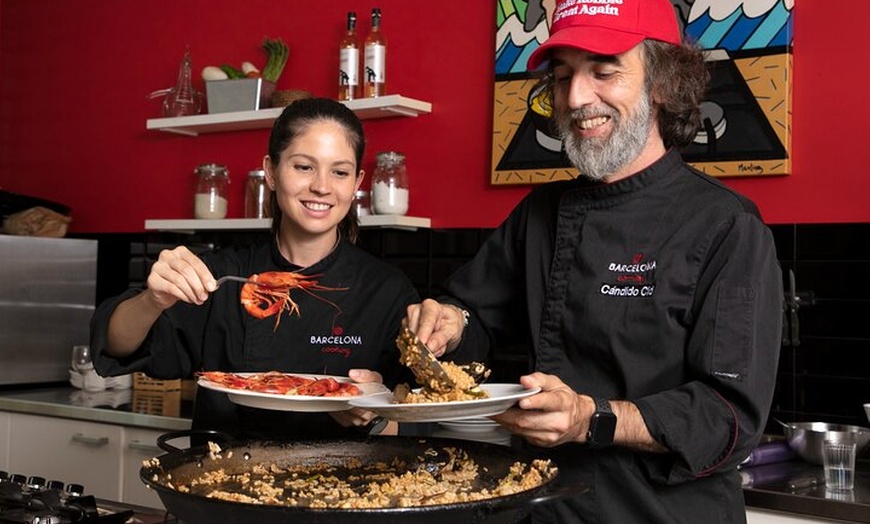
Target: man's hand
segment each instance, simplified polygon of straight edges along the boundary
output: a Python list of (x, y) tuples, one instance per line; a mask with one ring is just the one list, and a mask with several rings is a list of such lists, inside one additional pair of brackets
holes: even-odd
[(435, 356), (439, 357), (455, 349), (461, 339), (465, 321), (462, 311), (453, 305), (443, 304), (431, 299), (426, 299), (421, 303), (408, 306), (402, 325), (412, 330), (420, 340), (432, 351)]
[(552, 447), (568, 442), (584, 442), (590, 418), (595, 409), (594, 403), (590, 397), (576, 393), (556, 376), (538, 372), (521, 377), (520, 381), (527, 389), (541, 387), (541, 393), (520, 400), (518, 406), (492, 418), (514, 433), (524, 437), (531, 443), (543, 447)]

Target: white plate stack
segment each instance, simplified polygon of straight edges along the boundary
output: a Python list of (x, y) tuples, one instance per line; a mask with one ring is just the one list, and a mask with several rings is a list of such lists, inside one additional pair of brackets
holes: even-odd
[(454, 438), (506, 445), (510, 444), (511, 435), (509, 431), (490, 419), (485, 417), (476, 417), (461, 420), (445, 421), (438, 422), (439, 427), (434, 436), (448, 438)]

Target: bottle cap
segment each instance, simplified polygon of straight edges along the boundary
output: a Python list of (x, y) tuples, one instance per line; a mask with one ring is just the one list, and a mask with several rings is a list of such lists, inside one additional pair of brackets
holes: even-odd
[(228, 176), (228, 172), (226, 166), (214, 163), (207, 164), (198, 165), (194, 171), (194, 173), (200, 175), (207, 174), (213, 176)]
[(382, 164), (393, 164), (399, 162), (404, 161), (405, 157), (404, 153), (397, 151), (383, 151), (376, 154), (377, 163)]

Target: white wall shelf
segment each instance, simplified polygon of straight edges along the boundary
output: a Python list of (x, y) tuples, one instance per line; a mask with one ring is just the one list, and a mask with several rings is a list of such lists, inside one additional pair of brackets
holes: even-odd
[[(259, 110), (206, 114), (182, 117), (148, 119), (145, 126), (149, 130), (156, 130), (195, 137), (200, 134), (269, 128), (284, 109), (279, 107)], [(363, 120), (391, 117), (413, 117), (431, 112), (432, 107), (430, 103), (395, 94), (372, 98), (366, 98), (343, 102)]]
[[(188, 233), (197, 231), (216, 230), (268, 230), (271, 225), (271, 219), (250, 219), (238, 218), (236, 219), (149, 219), (145, 221), (145, 229), (149, 230), (183, 232)], [(430, 218), (396, 215), (365, 215), (360, 218), (360, 228), (387, 228), (413, 230), (432, 227)]]

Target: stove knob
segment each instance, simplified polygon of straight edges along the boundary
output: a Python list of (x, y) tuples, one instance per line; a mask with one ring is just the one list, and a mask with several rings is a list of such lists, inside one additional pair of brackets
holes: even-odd
[(62, 491), (64, 487), (64, 483), (62, 481), (56, 480), (50, 480), (47, 484), (47, 489), (52, 490)]
[(26, 487), (31, 490), (37, 491), (41, 491), (45, 489), (46, 483), (46, 479), (42, 477), (36, 476), (32, 476), (27, 479)]
[(26, 476), (25, 476), (21, 474), (12, 474), (9, 478), (11, 482), (18, 484), (22, 486), (26, 483)]
[(84, 492), (84, 487), (79, 484), (68, 484), (66, 487), (66, 491), (68, 495), (78, 497), (83, 496)]
[(60, 524), (64, 522), (60, 516), (56, 515), (34, 515), (28, 524)]

